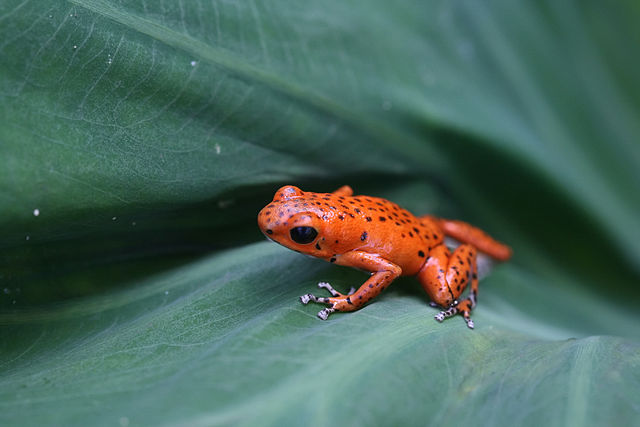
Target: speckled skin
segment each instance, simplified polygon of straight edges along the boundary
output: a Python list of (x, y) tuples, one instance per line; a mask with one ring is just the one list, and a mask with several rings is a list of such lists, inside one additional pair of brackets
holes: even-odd
[[(318, 286), (328, 290), (333, 297), (325, 298), (308, 294), (301, 297), (302, 303), (315, 302), (329, 304), (317, 315), (325, 321), (334, 311), (355, 311), (376, 296), (400, 275), (416, 275), (434, 304), (445, 309), (434, 317), (439, 321), (458, 313), (462, 314), (471, 329), (474, 325), (469, 313), (476, 303), (478, 283), (476, 263), (476, 255), (479, 250), (503, 262), (511, 256), (510, 248), (494, 240), (480, 230), (464, 222), (441, 219), (429, 216), (417, 217), (394, 203), (380, 198), (365, 196), (352, 196), (353, 192), (349, 186), (344, 186), (332, 193), (320, 193), (304, 192), (293, 186), (284, 186), (277, 191), (272, 202), (259, 212), (258, 219), (259, 227), (268, 238), (290, 249), (341, 265), (353, 267), (371, 272), (371, 276), (357, 291), (344, 295), (336, 291), (327, 283), (321, 282)], [(444, 243), (445, 234), (463, 243), (451, 253)], [(306, 232), (311, 241), (297, 242), (294, 228)], [(468, 298), (458, 302), (459, 297), (470, 281), (471, 290)]]

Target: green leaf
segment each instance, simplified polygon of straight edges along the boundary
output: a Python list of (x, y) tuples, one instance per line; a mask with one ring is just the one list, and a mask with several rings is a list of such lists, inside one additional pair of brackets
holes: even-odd
[[(636, 3), (490, 1), (370, 2), (153, 2), (8, 0), (0, 4), (0, 375), (0, 424), (5, 425), (540, 425), (637, 425), (640, 418), (640, 314), (640, 190), (640, 60), (633, 53), (640, 42), (640, 10)], [(514, 259), (498, 267), (481, 283), (474, 332), (458, 317), (439, 323), (415, 279), (404, 277), (359, 312), (332, 315), (326, 323), (314, 317), (320, 306), (302, 306), (297, 298), (325, 279), (341, 291), (365, 281), (361, 272), (312, 260), (263, 240), (255, 222), (257, 212), (284, 183), (327, 192), (348, 183), (359, 193), (387, 197), (418, 214), (429, 213), (468, 220), (513, 246)]]

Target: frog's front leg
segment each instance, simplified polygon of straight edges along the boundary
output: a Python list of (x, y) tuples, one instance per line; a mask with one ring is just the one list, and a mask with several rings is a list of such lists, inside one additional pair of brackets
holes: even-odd
[[(328, 290), (331, 294), (334, 297), (338, 297), (343, 295), (334, 289), (328, 282), (319, 282), (318, 285), (319, 288), (323, 288)], [(346, 294), (347, 296), (351, 295), (356, 292), (355, 291), (355, 287), (351, 287), (349, 292)]]
[(326, 320), (330, 314), (336, 311), (356, 311), (369, 301), (374, 298), (402, 273), (401, 268), (379, 256), (361, 251), (352, 251), (336, 257), (336, 264), (362, 269), (373, 272), (371, 276), (357, 291), (346, 295), (341, 294), (333, 289), (328, 283), (324, 282), (319, 283), (318, 286), (326, 289), (332, 294), (332, 297), (317, 297), (311, 294), (307, 294), (300, 297), (302, 303), (306, 304), (310, 302), (329, 304), (329, 306), (318, 313), (319, 318)]

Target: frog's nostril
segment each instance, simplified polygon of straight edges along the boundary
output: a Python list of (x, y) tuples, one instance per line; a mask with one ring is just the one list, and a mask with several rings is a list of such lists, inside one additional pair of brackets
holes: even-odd
[(274, 233), (273, 232), (271, 229), (267, 229), (265, 232), (270, 235)]

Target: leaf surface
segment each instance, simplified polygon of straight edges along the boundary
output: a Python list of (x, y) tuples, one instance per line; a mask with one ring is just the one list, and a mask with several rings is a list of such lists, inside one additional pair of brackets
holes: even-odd
[[(636, 308), (640, 298), (640, 147), (640, 61), (632, 53), (640, 41), (640, 10), (633, 1), (613, 4), (562, 2), (321, 2), (128, 2), (85, 0), (43, 2), (7, 0), (0, 5), (0, 285), (0, 425), (331, 425), (637, 425), (640, 414), (640, 317)], [(514, 247), (514, 260), (499, 266), (481, 284), (473, 332), (458, 317), (439, 324), (414, 278), (401, 279), (366, 308), (322, 322), (314, 316), (321, 306), (302, 306), (296, 299), (324, 279), (343, 291), (364, 281), (363, 273), (310, 260), (263, 240), (255, 224), (256, 213), (284, 183), (326, 192), (348, 183), (359, 193), (386, 197), (414, 211), (469, 220)]]

